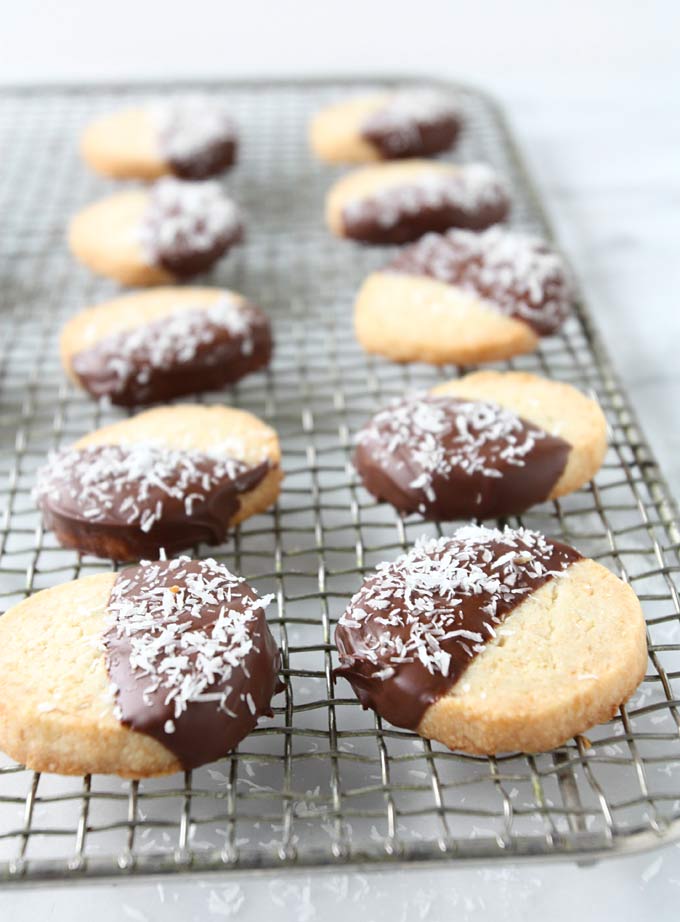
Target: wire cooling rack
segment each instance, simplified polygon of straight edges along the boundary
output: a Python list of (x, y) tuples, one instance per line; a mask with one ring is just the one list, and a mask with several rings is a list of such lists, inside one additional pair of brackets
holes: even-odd
[[(73, 263), (64, 244), (67, 220), (78, 208), (114, 187), (89, 173), (77, 155), (76, 137), (89, 118), (123, 105), (197, 90), (226, 99), (240, 125), (243, 143), (239, 167), (224, 180), (248, 216), (248, 238), (210, 275), (209, 282), (239, 289), (268, 310), (275, 326), (276, 353), (272, 368), (208, 399), (248, 408), (274, 425), (282, 440), (286, 478), (277, 508), (244, 524), (229, 544), (196, 552), (217, 556), (263, 591), (277, 594), (269, 618), (282, 646), (285, 687), (274, 712), (229, 758), (191, 773), (136, 783), (105, 776), (73, 778), (34, 774), (0, 755), (0, 878), (5, 881), (58, 880), (173, 872), (550, 857), (589, 858), (645, 848), (680, 834), (680, 782), (678, 532), (669, 495), (582, 304), (559, 336), (545, 340), (536, 353), (501, 366), (526, 369), (574, 384), (597, 397), (608, 417), (611, 441), (605, 464), (593, 483), (568, 498), (538, 507), (523, 517), (524, 524), (568, 541), (630, 582), (643, 601), (649, 630), (649, 674), (631, 701), (612, 721), (550, 753), (532, 756), (513, 753), (489, 759), (450, 752), (362, 712), (346, 683), (331, 684), (333, 627), (366, 570), (408, 548), (420, 534), (438, 532), (415, 517), (402, 521), (390, 507), (376, 505), (357, 483), (349, 462), (352, 436), (365, 419), (392, 397), (462, 372), (416, 365), (403, 367), (362, 354), (350, 327), (353, 296), (364, 275), (384, 262), (388, 251), (332, 239), (321, 223), (324, 192), (339, 171), (313, 161), (306, 147), (306, 120), (320, 106), (347, 94), (392, 85), (392, 80), (293, 82), (4, 91), (0, 96), (0, 492), (0, 606), (3, 610), (33, 592), (110, 565), (60, 548), (41, 528), (31, 497), (35, 471), (49, 451), (122, 414), (91, 402), (66, 382), (58, 361), (59, 328), (74, 312), (116, 291)], [(551, 233), (497, 107), (479, 92), (460, 86), (468, 126), (454, 158), (489, 160), (508, 178), (513, 190), (515, 226)]]

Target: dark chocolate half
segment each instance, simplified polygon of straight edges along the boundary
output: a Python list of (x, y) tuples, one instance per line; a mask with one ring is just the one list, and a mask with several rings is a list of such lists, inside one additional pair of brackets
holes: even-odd
[(571, 448), (566, 440), (549, 434), (511, 411), (493, 403), (443, 395), (424, 394), (408, 397), (396, 402), (377, 414), (358, 434), (354, 465), (366, 488), (379, 500), (389, 502), (404, 515), (417, 512), (428, 520), (445, 521), (461, 518), (497, 518), (517, 514), (546, 499), (564, 471)]
[(430, 156), (441, 152), (453, 146), (461, 130), (462, 122), (460, 107), (452, 95), (432, 90), (406, 90), (395, 92), (384, 106), (366, 118), (362, 125), (361, 136), (377, 149), (382, 159), (389, 160), (409, 157)]
[(140, 326), (104, 337), (92, 346), (72, 355), (71, 365), (82, 386), (95, 398), (107, 397), (115, 405), (128, 406), (165, 401), (184, 395), (221, 388), (269, 364), (272, 351), (271, 329), (267, 315), (252, 304), (238, 302), (226, 294), (213, 304), (181, 310)]
[(170, 102), (157, 107), (154, 112), (160, 151), (176, 176), (185, 179), (207, 179), (220, 173), (235, 163), (237, 146), (236, 128), (231, 118), (223, 107), (207, 98), (192, 98)]
[(547, 335), (556, 331), (569, 313), (574, 296), (570, 276), (561, 255), (539, 238), (495, 227), (481, 233), (452, 229), (441, 235), (429, 234), (411, 246), (404, 248), (386, 267), (387, 271), (429, 277), (464, 289), (493, 305), (500, 313), (525, 322), (539, 335)]
[(509, 211), (510, 203), (504, 184), (491, 168), (482, 164), (471, 164), (460, 167), (454, 174), (424, 170), (412, 179), (347, 203), (341, 212), (345, 236), (367, 243), (384, 244), (398, 244), (415, 240), (429, 232), (442, 232), (452, 227), (482, 230), (504, 219)]
[(104, 637), (106, 667), (115, 690), (115, 712), (124, 725), (154, 738), (174, 754), (185, 771), (226, 756), (256, 725), (259, 717), (271, 714), (271, 699), (276, 690), (280, 656), (266, 621), (264, 611), (272, 596), (261, 598), (249, 585), (214, 560), (192, 560), (186, 557), (165, 561), (146, 562), (119, 572), (107, 604), (110, 621)]
[(238, 511), (240, 495), (253, 490), (272, 468), (268, 460), (252, 467), (232, 458), (219, 458), (196, 452), (172, 450), (150, 443), (137, 443), (116, 445), (93, 445), (80, 448), (68, 448), (52, 455), (46, 467), (39, 472), (36, 494), (46, 527), (53, 529), (61, 544), (99, 556), (122, 560), (158, 557), (162, 550), (169, 555), (198, 543), (218, 544), (225, 540), (231, 518)]
[(452, 689), (472, 661), (495, 636), (504, 619), (532, 593), (582, 557), (575, 549), (524, 529), (502, 531), (466, 525), (451, 537), (421, 541), (415, 548), (392, 563), (382, 565), (363, 584), (339, 622), (335, 634), (340, 664), (334, 675), (347, 678), (364, 708), (371, 708), (394, 725), (416, 731), (428, 707)]
[(179, 279), (189, 278), (208, 269), (233, 245), (242, 239), (243, 228), (238, 208), (224, 193), (216, 182), (192, 182), (166, 177), (153, 184), (149, 192), (149, 199), (139, 232), (140, 244), (145, 257), (151, 265), (160, 266)]

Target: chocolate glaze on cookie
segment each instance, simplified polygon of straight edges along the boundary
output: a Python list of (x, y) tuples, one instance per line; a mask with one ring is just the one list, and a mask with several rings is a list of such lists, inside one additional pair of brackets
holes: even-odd
[(484, 164), (469, 164), (450, 174), (426, 172), (399, 185), (393, 185), (367, 196), (350, 201), (342, 210), (344, 233), (348, 237), (368, 243), (403, 243), (415, 240), (429, 232), (442, 232), (453, 226), (481, 230), (504, 219), (509, 212), (509, 199), (504, 185), (492, 169)]
[(174, 754), (185, 771), (226, 756), (256, 725), (259, 717), (271, 714), (270, 699), (276, 691), (280, 654), (263, 614), (273, 596), (260, 598), (248, 584), (212, 559), (197, 561), (184, 557), (166, 561), (146, 562), (119, 572), (107, 604), (110, 622), (103, 639), (106, 665), (115, 693), (115, 713), (124, 725), (154, 738)]
[(361, 135), (377, 149), (384, 160), (418, 156), (430, 156), (441, 152), (451, 147), (457, 139), (462, 123), (459, 107), (450, 95), (433, 90), (405, 90), (394, 93), (387, 104), (366, 118), (362, 124)]
[(206, 98), (199, 97), (171, 102), (157, 107), (153, 113), (158, 134), (158, 144), (164, 158), (170, 166), (174, 174), (184, 179), (205, 179), (216, 175), (233, 165), (236, 155), (236, 129), (225, 109)]
[(416, 731), (427, 708), (453, 688), (472, 661), (496, 635), (496, 629), (514, 609), (539, 588), (582, 557), (575, 549), (525, 529), (503, 531), (466, 525), (450, 537), (425, 540), (392, 563), (382, 563), (352, 599), (334, 634), (341, 664), (334, 674), (348, 679), (364, 708), (371, 708), (395, 725)]
[(149, 200), (140, 230), (140, 245), (149, 264), (160, 266), (178, 278), (188, 278), (208, 269), (234, 244), (243, 238), (243, 229), (238, 209), (234, 203), (224, 195), (219, 185), (214, 182), (190, 182), (167, 177), (158, 181), (149, 191)]
[(379, 500), (389, 502), (403, 514), (418, 512), (427, 520), (444, 521), (460, 518), (496, 518), (519, 513), (547, 498), (564, 470), (571, 448), (564, 439), (551, 435), (497, 404), (443, 395), (413, 395), (397, 401), (376, 415), (358, 434), (354, 465), (366, 488)]
[(217, 544), (225, 540), (230, 520), (239, 509), (239, 496), (252, 490), (262, 481), (271, 468), (269, 460), (253, 466), (233, 458), (217, 457), (197, 452), (173, 450), (149, 443), (139, 442), (119, 445), (96, 445), (66, 449), (54, 454), (39, 473), (36, 494), (46, 527), (53, 529), (61, 545), (99, 556), (122, 560), (156, 557), (163, 550), (169, 555), (200, 542)]
[(568, 271), (560, 255), (546, 243), (538, 238), (494, 227), (480, 234), (453, 229), (442, 235), (428, 234), (412, 246), (401, 251), (387, 267), (387, 271), (430, 277), (461, 288), (483, 299), (503, 314), (525, 322), (539, 335), (547, 335), (557, 331), (567, 315), (573, 300), (573, 290)]
[(270, 323), (263, 311), (251, 304), (239, 302), (226, 294), (212, 305), (186, 308), (140, 326), (104, 337), (88, 348), (73, 355), (71, 365), (83, 387), (96, 398), (106, 397), (115, 405), (128, 406), (169, 400), (182, 395), (217, 389), (267, 365), (271, 359), (272, 345)]

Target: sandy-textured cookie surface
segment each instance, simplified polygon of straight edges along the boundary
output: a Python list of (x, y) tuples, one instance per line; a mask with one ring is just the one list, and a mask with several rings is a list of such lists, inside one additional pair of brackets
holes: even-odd
[(574, 299), (571, 278), (560, 254), (538, 238), (496, 227), (481, 233), (450, 229), (446, 234), (429, 234), (403, 250), (383, 269), (368, 276), (358, 294), (355, 306), (355, 327), (358, 339), (367, 351), (398, 361), (468, 364), (503, 359), (535, 349), (540, 337), (555, 333), (567, 317)]
[(193, 768), (227, 755), (254, 727), (259, 717), (270, 712), (270, 700), (276, 688), (280, 656), (263, 614), (270, 597), (260, 598), (250, 586), (213, 560), (197, 561), (181, 558), (168, 561), (147, 562), (115, 574), (98, 574), (37, 593), (7, 612), (0, 620), (0, 748), (29, 769), (67, 774), (112, 773), (133, 779)]
[(130, 190), (116, 193), (86, 207), (73, 218), (69, 230), (69, 244), (74, 256), (90, 269), (127, 285), (159, 285), (191, 277), (207, 270), (236, 243), (242, 238), (243, 228), (239, 210), (215, 182), (194, 182), (165, 177), (146, 190)]
[(435, 155), (451, 147), (457, 139), (463, 121), (460, 103), (451, 93), (433, 89), (411, 88), (356, 97), (325, 107), (313, 119), (310, 125), (310, 143), (314, 152), (320, 159), (332, 163), (356, 163)]
[(81, 152), (88, 165), (98, 172), (118, 179), (135, 178), (150, 180), (170, 173), (185, 179), (204, 179), (219, 174), (234, 163), (237, 149), (237, 135), (235, 126), (224, 106), (206, 97), (189, 97), (165, 101), (143, 107), (123, 109), (98, 118), (87, 126), (81, 138)]
[(504, 219), (508, 214), (510, 203), (504, 183), (491, 167), (484, 164), (458, 165), (413, 159), (369, 166), (351, 172), (337, 181), (329, 191), (326, 202), (326, 218), (328, 226), (334, 234), (367, 243), (402, 243), (415, 240), (429, 232), (442, 232), (452, 227), (458, 227), (481, 230)]
[(282, 477), (278, 439), (274, 431), (250, 413), (223, 406), (182, 405), (154, 409), (94, 431), (70, 447), (53, 453), (37, 478), (36, 497), (47, 527), (52, 529), (61, 544), (84, 552), (119, 560), (154, 558), (163, 550), (169, 555), (200, 542), (216, 544), (224, 540), (230, 528), (275, 503)]
[(392, 563), (384, 563), (364, 583), (338, 624), (335, 636), (341, 666), (335, 673), (349, 680), (364, 707), (370, 707), (392, 723), (466, 752), (488, 754), (517, 750), (531, 752), (547, 750), (611, 717), (633, 692), (644, 676), (647, 653), (641, 607), (632, 589), (600, 565), (562, 544), (525, 529), (498, 531), (468, 525), (449, 537), (425, 540)]
[(269, 320), (264, 312), (235, 292), (210, 288), (162, 287), (124, 296), (85, 310), (71, 319), (63, 329), (60, 342), (63, 367), (70, 378), (96, 398), (105, 397), (115, 404), (129, 406), (168, 400), (182, 395), (217, 389), (267, 365), (271, 357), (272, 343)]

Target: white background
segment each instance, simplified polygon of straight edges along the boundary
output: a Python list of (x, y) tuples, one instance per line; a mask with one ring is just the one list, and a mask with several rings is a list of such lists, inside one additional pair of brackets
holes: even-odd
[[(584, 284), (599, 325), (675, 494), (680, 495), (680, 160), (680, 4), (677, 0), (637, 2), (601, 0), (435, 2), (430, 0), (280, 2), (187, 0), (117, 0), (104, 4), (89, 0), (2, 0), (1, 10), (0, 83), (21, 82), (302, 74), (403, 72), (447, 76), (477, 83), (494, 92), (504, 104), (545, 195), (564, 246)], [(80, 889), (44, 889), (0, 894), (0, 920), (123, 920), (236, 918), (250, 921), (274, 912), (283, 920), (336, 920), (353, 913), (363, 922), (375, 920), (510, 919), (677, 919), (680, 900), (680, 849), (672, 847), (642, 857), (612, 861), (584, 870), (569, 865), (403, 872), (398, 874), (294, 875), (284, 878), (249, 878)]]

